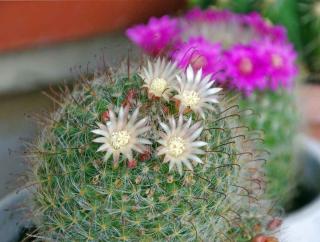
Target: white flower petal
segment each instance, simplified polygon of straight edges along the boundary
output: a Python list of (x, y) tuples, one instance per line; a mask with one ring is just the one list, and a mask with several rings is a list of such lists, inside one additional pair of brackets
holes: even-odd
[(104, 125), (99, 123), (97, 124), (99, 128), (91, 131), (93, 133), (101, 136), (93, 139), (93, 143), (94, 142), (103, 144), (98, 148), (97, 152), (103, 151), (106, 152), (105, 159), (106, 161), (112, 154), (114, 162), (118, 162), (121, 154), (129, 160), (133, 158), (133, 150), (139, 153), (143, 153), (146, 149), (145, 145), (149, 145), (152, 143), (147, 139), (139, 136), (150, 130), (150, 126), (146, 125), (147, 118), (137, 121), (139, 112), (138, 108), (134, 111), (130, 119), (130, 121), (128, 116), (129, 108), (125, 107), (126, 108), (120, 107), (118, 114), (118, 119), (113, 111), (114, 110), (109, 110), (110, 120), (107, 125)]
[(164, 131), (168, 134), (170, 133), (170, 129), (169, 128), (165, 123), (161, 122), (160, 121), (160, 125)]
[(177, 76), (178, 86), (176, 89), (177, 93), (174, 98), (180, 101), (179, 113), (183, 113), (188, 106), (191, 110), (195, 113), (201, 116), (202, 119), (205, 119), (206, 115), (206, 111), (214, 109), (206, 104), (219, 103), (215, 95), (215, 94), (222, 90), (219, 88), (213, 88), (213, 82), (210, 75), (203, 77), (202, 69), (201, 69), (195, 73), (190, 64), (187, 68), (186, 73), (183, 73)]
[(91, 131), (92, 133), (104, 136), (108, 136), (110, 134), (108, 132), (100, 129), (96, 129)]
[(191, 80), (194, 79), (194, 74), (193, 69), (191, 65), (190, 64), (187, 68), (186, 72), (187, 74), (187, 80)]
[(196, 142), (192, 142), (191, 146), (194, 147), (202, 147), (207, 145), (208, 143), (207, 142), (199, 141), (194, 141)]
[(110, 146), (109, 144), (104, 144), (98, 148), (97, 152), (104, 151), (108, 150)]
[(182, 161), (184, 165), (186, 165), (189, 170), (193, 170), (192, 164), (187, 160), (184, 160)]
[(192, 170), (192, 163), (189, 161), (193, 160), (197, 163), (202, 163), (201, 159), (195, 155), (198, 154), (203, 154), (206, 152), (199, 148), (208, 144), (201, 140), (192, 141), (199, 137), (203, 128), (200, 121), (192, 125), (192, 121), (191, 117), (185, 122), (182, 115), (180, 115), (177, 122), (173, 117), (170, 117), (168, 121), (170, 124), (169, 126), (164, 123), (160, 124), (167, 133), (161, 133), (161, 139), (157, 141), (160, 145), (157, 152), (157, 156), (165, 155), (163, 161), (164, 163), (169, 162), (169, 168), (170, 172), (174, 167), (177, 167), (177, 170), (181, 175), (183, 171), (183, 165), (187, 167), (190, 170)]
[(98, 143), (106, 143), (108, 141), (107, 138), (103, 137), (101, 137), (94, 139), (93, 142)]
[(199, 157), (194, 155), (190, 155), (190, 159), (198, 163), (203, 164), (203, 162)]

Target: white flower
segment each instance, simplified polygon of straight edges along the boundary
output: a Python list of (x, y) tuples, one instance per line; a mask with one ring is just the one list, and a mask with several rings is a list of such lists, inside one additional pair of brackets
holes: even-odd
[(161, 122), (160, 125), (165, 132), (166, 133), (161, 132), (160, 135), (161, 139), (157, 141), (161, 144), (158, 150), (157, 156), (164, 155), (164, 161), (165, 163), (169, 162), (169, 170), (176, 166), (180, 174), (182, 174), (182, 165), (184, 164), (188, 169), (193, 170), (192, 163), (203, 163), (201, 159), (197, 156), (206, 153), (200, 148), (208, 144), (202, 141), (195, 141), (200, 135), (203, 129), (200, 122), (191, 125), (192, 121), (191, 117), (187, 122), (182, 121), (184, 116), (180, 115), (177, 123), (173, 117), (169, 117), (169, 126), (166, 124)]
[(155, 63), (148, 62), (147, 68), (143, 67), (140, 75), (144, 80), (144, 85), (148, 90), (149, 95), (157, 97), (161, 97), (168, 101), (171, 94), (173, 90), (173, 86), (176, 82), (176, 76), (179, 72), (175, 63), (168, 62), (163, 59), (158, 58)]
[(184, 111), (188, 107), (193, 111), (198, 114), (204, 119), (205, 117), (204, 113), (204, 109), (210, 110), (214, 110), (212, 103), (219, 103), (215, 94), (222, 90), (222, 88), (212, 88), (214, 82), (211, 78), (211, 75), (208, 75), (202, 78), (202, 68), (195, 74), (190, 64), (186, 72), (186, 76), (184, 73), (182, 76), (177, 76), (178, 84), (175, 90), (179, 93), (174, 97), (180, 101), (180, 113)]
[(129, 119), (129, 107), (124, 107), (126, 108), (121, 107), (118, 114), (118, 118), (112, 110), (109, 110), (110, 120), (106, 125), (98, 123), (99, 128), (92, 131), (94, 133), (103, 136), (93, 140), (94, 142), (102, 144), (97, 151), (102, 151), (106, 152), (105, 161), (112, 155), (115, 163), (119, 161), (119, 158), (121, 153), (129, 160), (133, 160), (133, 150), (142, 153), (146, 150), (145, 144), (152, 144), (148, 139), (142, 138), (141, 135), (148, 131), (150, 127), (146, 125), (147, 121), (147, 117), (138, 121), (139, 107), (135, 110)]

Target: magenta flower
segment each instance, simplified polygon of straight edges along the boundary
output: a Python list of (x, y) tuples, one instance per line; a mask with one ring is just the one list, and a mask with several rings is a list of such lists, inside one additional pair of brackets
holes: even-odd
[(202, 10), (199, 8), (195, 8), (190, 10), (184, 15), (184, 17), (185, 19), (190, 22), (197, 21), (206, 22), (225, 21), (229, 20), (231, 18), (236, 16), (235, 14), (228, 10), (224, 10), (212, 9)]
[(235, 88), (247, 95), (256, 89), (262, 89), (266, 88), (267, 83), (265, 66), (263, 60), (257, 51), (257, 45), (246, 45), (238, 44), (233, 47), (229, 50), (225, 52), (224, 59), (225, 64), (226, 68), (227, 83), (231, 88)]
[(294, 77), (297, 73), (297, 67), (295, 63), (297, 55), (294, 50), (292, 45), (288, 43), (284, 44), (277, 44), (269, 42), (265, 42), (261, 44), (258, 50), (260, 52), (260, 56), (265, 60), (266, 66), (266, 75), (268, 76), (269, 82), (268, 86), (271, 90), (275, 90), (280, 87), (289, 88), (293, 86), (293, 81)]
[(194, 70), (199, 70), (201, 67), (204, 74), (216, 74), (215, 77), (220, 74), (224, 68), (222, 60), (222, 51), (221, 44), (217, 43), (214, 44), (209, 42), (202, 37), (197, 37), (193, 38), (190, 38), (188, 42), (177, 45), (175, 50), (172, 55), (172, 59), (177, 62), (178, 66), (183, 69), (186, 69), (189, 64), (193, 67)]
[(287, 41), (287, 36), (286, 29), (282, 26), (276, 25), (272, 25), (272, 23), (264, 19), (259, 13), (253, 12), (245, 15), (241, 15), (241, 19), (242, 23), (246, 26), (248, 26), (253, 29), (256, 33), (256, 35), (255, 40), (260, 39), (268, 39), (277, 42), (283, 42)]
[(178, 41), (180, 32), (177, 19), (171, 18), (168, 16), (164, 16), (160, 18), (156, 18), (152, 17), (146, 25), (142, 24), (137, 25), (127, 29), (126, 34), (134, 43), (140, 47), (146, 52), (151, 55), (155, 56), (160, 54), (164, 54), (170, 47)]
[(205, 74), (214, 74), (214, 78), (222, 85), (242, 92), (247, 95), (256, 90), (263, 90), (268, 89), (275, 90), (281, 87), (288, 88), (293, 85), (293, 79), (297, 72), (297, 68), (295, 63), (296, 57), (293, 47), (289, 44), (286, 31), (284, 27), (272, 24), (258, 13), (242, 14), (237, 14), (227, 10), (210, 9), (204, 10), (195, 7), (180, 18), (171, 18), (164, 16), (158, 19), (152, 17), (146, 25), (138, 25), (127, 30), (128, 37), (150, 55), (162, 55), (175, 61), (181, 69), (186, 69), (189, 64), (196, 70), (201, 68)]

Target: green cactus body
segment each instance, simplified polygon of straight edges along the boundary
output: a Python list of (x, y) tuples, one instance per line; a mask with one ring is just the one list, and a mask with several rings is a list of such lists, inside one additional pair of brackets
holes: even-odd
[[(98, 145), (91, 141), (97, 136), (91, 132), (96, 126), (96, 122), (101, 122), (101, 116), (110, 108), (128, 105), (132, 108), (140, 105), (140, 116), (149, 118), (151, 140), (158, 140), (159, 120), (164, 120), (170, 115), (177, 116), (178, 112), (175, 103), (148, 97), (146, 89), (142, 88), (143, 80), (139, 75), (140, 67), (131, 67), (127, 76), (127, 66), (116, 71), (109, 70), (96, 76), (91, 80), (82, 81), (73, 91), (62, 93), (63, 102), (59, 102), (60, 108), (51, 116), (34, 148), (30, 151), (35, 161), (33, 178), (37, 184), (35, 199), (36, 220), (39, 227), (39, 238), (56, 241), (248, 241), (258, 232), (263, 230), (254, 231), (255, 225), (264, 225), (269, 218), (269, 203), (260, 199), (263, 189), (263, 167), (264, 159), (252, 147), (252, 143), (255, 139), (245, 128), (240, 126), (238, 118), (245, 113), (239, 111), (233, 100), (223, 95), (219, 97), (220, 103), (215, 105), (216, 112), (207, 112), (202, 124), (204, 128), (200, 137), (208, 143), (202, 156), (203, 164), (195, 165), (193, 171), (185, 167), (181, 176), (177, 171), (169, 171), (168, 163), (164, 163), (162, 158), (157, 156), (155, 151), (158, 145), (154, 142), (150, 148), (150, 153), (134, 154), (135, 165), (121, 155), (119, 162), (114, 163), (111, 158), (105, 161), (102, 153), (97, 152)], [(187, 111), (183, 118), (200, 119), (197, 115)]]
[(279, 90), (275, 92), (257, 93), (246, 99), (242, 99), (240, 102), (240, 107), (246, 107), (250, 106), (259, 117), (255, 117), (245, 116), (245, 123), (253, 129), (262, 130), (264, 131), (264, 143), (262, 146), (272, 152), (270, 154), (269, 161), (266, 166), (268, 187), (267, 185), (267, 197), (275, 199), (282, 205), (286, 207), (290, 207), (290, 201), (294, 195), (295, 180), (295, 174), (296, 172), (294, 159), (293, 144), (295, 136), (295, 130), (297, 130), (298, 118), (297, 109), (295, 105), (294, 95), (288, 91), (279, 89)]

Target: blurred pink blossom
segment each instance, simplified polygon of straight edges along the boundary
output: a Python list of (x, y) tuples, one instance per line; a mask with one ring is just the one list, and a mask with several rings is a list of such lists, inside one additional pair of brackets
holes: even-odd
[(155, 56), (157, 55), (164, 54), (170, 46), (174, 44), (179, 38), (180, 31), (179, 29), (178, 20), (174, 18), (170, 18), (169, 16), (163, 16), (159, 18), (151, 17), (149, 21), (146, 25), (142, 24), (137, 25), (127, 29), (126, 34), (134, 43), (140, 47), (146, 52), (151, 55)]

